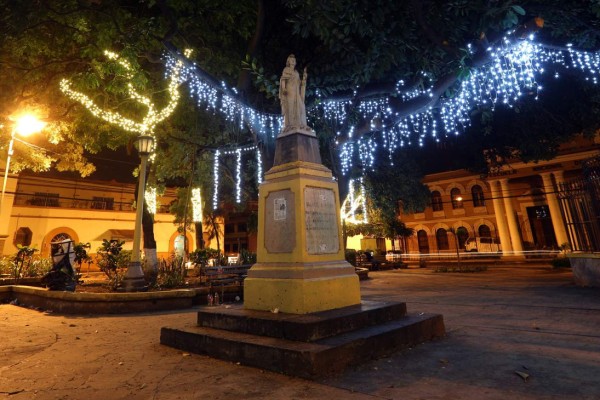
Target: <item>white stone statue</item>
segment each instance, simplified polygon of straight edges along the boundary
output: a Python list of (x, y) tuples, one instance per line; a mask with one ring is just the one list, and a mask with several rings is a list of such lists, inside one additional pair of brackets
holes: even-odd
[(299, 73), (295, 70), (296, 62), (295, 56), (293, 54), (287, 57), (286, 66), (282, 73), (280, 80), (279, 94), (284, 122), (284, 126), (278, 137), (280, 137), (297, 132), (310, 135), (315, 136), (314, 131), (307, 125), (305, 103), (305, 93), (307, 74), (306, 67), (304, 70), (302, 79), (300, 79)]

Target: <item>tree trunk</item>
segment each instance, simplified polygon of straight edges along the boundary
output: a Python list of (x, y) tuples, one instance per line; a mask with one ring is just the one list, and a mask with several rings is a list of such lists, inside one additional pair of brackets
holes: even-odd
[(205, 245), (203, 237), (203, 226), (201, 222), (196, 222), (194, 227), (195, 231), (196, 239), (196, 245), (198, 249), (204, 249)]

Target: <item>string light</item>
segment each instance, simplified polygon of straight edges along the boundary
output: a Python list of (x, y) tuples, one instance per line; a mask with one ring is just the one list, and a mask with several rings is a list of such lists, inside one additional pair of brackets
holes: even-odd
[(213, 206), (215, 210), (217, 208), (219, 195), (218, 193), (219, 185), (219, 176), (218, 176), (220, 156), (236, 155), (236, 160), (235, 194), (236, 203), (241, 203), (242, 170), (242, 155), (243, 153), (255, 151), (257, 164), (257, 174), (256, 179), (258, 184), (262, 183), (263, 170), (262, 167), (262, 155), (257, 146), (252, 145), (250, 146), (246, 146), (225, 150), (217, 150), (215, 153), (213, 171), (213, 185), (214, 189), (213, 196)]
[[(130, 98), (141, 104), (147, 108), (147, 114), (139, 123), (118, 113), (103, 109), (96, 105), (90, 97), (83, 93), (73, 90), (71, 81), (67, 79), (62, 79), (60, 83), (60, 90), (70, 98), (80, 103), (96, 117), (102, 119), (111, 124), (118, 126), (127, 131), (136, 133), (139, 135), (147, 135), (154, 136), (153, 133), (156, 126), (172, 114), (177, 105), (180, 95), (178, 88), (181, 81), (181, 70), (184, 62), (180, 60), (176, 62), (172, 69), (168, 85), (169, 102), (162, 110), (158, 110), (149, 97), (143, 95), (137, 91), (131, 82), (134, 75), (134, 69), (128, 61), (122, 58), (116, 53), (106, 50), (104, 53), (107, 58), (116, 62), (124, 68), (125, 72), (125, 78), (128, 80), (127, 87)], [(190, 51), (185, 51), (187, 55), (191, 54)]]
[[(433, 106), (426, 106), (403, 118), (399, 118), (389, 105), (389, 96), (361, 100), (357, 108), (361, 118), (371, 122), (371, 130), (378, 133), (370, 139), (354, 139), (355, 127), (350, 125), (345, 142), (338, 148), (343, 174), (347, 173), (353, 165), (355, 146), (363, 167), (372, 168), (375, 162), (372, 144), (376, 141), (381, 143), (390, 156), (397, 148), (415, 143), (423, 147), (425, 139), (429, 137), (436, 141), (443, 137), (458, 135), (471, 125), (470, 112), (475, 106), (503, 104), (511, 108), (525, 93), (534, 92), (537, 98), (542, 89), (536, 78), (545, 72), (545, 65), (579, 70), (589, 82), (597, 84), (600, 71), (600, 53), (579, 51), (568, 45), (565, 49), (547, 48), (535, 42), (532, 36), (514, 42), (505, 37), (497, 46), (487, 49), (490, 61), (480, 67), (471, 69), (468, 76), (462, 80), (451, 96), (442, 95)], [(234, 91), (223, 84), (219, 86), (201, 78), (193, 65), (182, 69), (181, 77), (189, 82), (191, 95), (197, 98), (198, 103), (208, 109), (222, 113), (228, 121), (247, 122), (261, 135), (275, 137), (282, 127), (282, 116), (258, 112), (236, 99)], [(306, 111), (309, 121), (322, 118), (339, 126), (347, 125), (352, 100), (339, 101), (323, 99)], [(422, 71), (423, 82), (421, 87), (407, 88), (402, 80), (398, 82), (393, 96), (405, 102), (420, 97), (433, 99), (434, 77)], [(177, 60), (172, 56), (168, 68), (169, 73), (175, 70)], [(474, 55), (474, 48), (467, 44), (468, 51)], [(321, 98), (319, 90), (316, 97)], [(559, 76), (557, 71), (553, 76)]]
[(360, 187), (358, 194), (356, 196), (355, 181), (350, 178), (348, 185), (348, 194), (344, 200), (341, 207), (341, 219), (354, 224), (363, 224), (368, 223), (367, 208), (365, 191), (363, 178), (360, 178), (358, 183)]
[(220, 150), (216, 150), (215, 153), (214, 157), (213, 172), (213, 210), (216, 210), (218, 207), (218, 200), (219, 194), (218, 196), (219, 182), (219, 162)]
[(203, 220), (202, 199), (201, 194), (201, 188), (194, 188), (191, 192), (191, 199), (192, 207), (193, 221), (200, 224)]
[(156, 214), (157, 210), (157, 189), (154, 187), (147, 187), (145, 193), (144, 192), (145, 203), (147, 207), (148, 212), (153, 215)]

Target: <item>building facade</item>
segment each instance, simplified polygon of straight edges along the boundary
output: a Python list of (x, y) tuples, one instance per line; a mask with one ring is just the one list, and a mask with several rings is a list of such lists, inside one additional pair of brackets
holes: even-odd
[(463, 170), (451, 171), (427, 175), (424, 180), (431, 192), (430, 205), (420, 212), (400, 216), (407, 226), (414, 229), (415, 233), (407, 242), (407, 253), (438, 253), (462, 251), (501, 251), (505, 255), (523, 255), (528, 251), (544, 249), (558, 249), (570, 240), (565, 227), (570, 218), (561, 211), (558, 198), (558, 185), (581, 175), (581, 165), (583, 161), (598, 155), (599, 141), (580, 138), (562, 147), (558, 156), (553, 160), (534, 163), (526, 163), (515, 160), (484, 177)]
[[(7, 256), (17, 253), (17, 245), (25, 245), (37, 248), (44, 257), (50, 255), (50, 243), (62, 239), (69, 238), (76, 242), (89, 242), (91, 246), (90, 253), (95, 253), (102, 243), (103, 239), (117, 239), (125, 241), (124, 249), (130, 250), (132, 246), (135, 220), (134, 197), (136, 184), (111, 181), (96, 181), (85, 179), (51, 178), (37, 174), (23, 173), (18, 176), (9, 176), (6, 193), (1, 206), (0, 223), (0, 255)], [(165, 258), (174, 253), (174, 246), (179, 234), (178, 225), (174, 223), (174, 216), (169, 213), (170, 204), (176, 198), (174, 189), (167, 189), (165, 193), (157, 198), (156, 214), (154, 216), (154, 234), (157, 245), (157, 256)], [(196, 249), (195, 235), (187, 233), (188, 249)], [(212, 239), (206, 246), (216, 248), (216, 240)]]

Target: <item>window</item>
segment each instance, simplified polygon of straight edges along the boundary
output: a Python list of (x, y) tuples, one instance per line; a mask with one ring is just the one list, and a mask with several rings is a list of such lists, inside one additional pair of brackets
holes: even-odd
[(490, 228), (486, 225), (481, 225), (478, 229), (478, 233), (481, 238), (488, 237), (486, 238), (491, 238), (491, 232)]
[(461, 194), (460, 189), (456, 188), (451, 189), (451, 194), (452, 208), (455, 209), (459, 209), (463, 208), (462, 198)]
[(31, 245), (32, 239), (32, 231), (27, 227), (20, 227), (15, 233), (14, 239), (13, 241), (14, 245), (27, 246)]
[(420, 253), (427, 253), (429, 252), (429, 248), (428, 237), (426, 231), (420, 229), (417, 233), (418, 244)]
[(441, 195), (439, 191), (433, 191), (431, 194), (431, 204), (434, 212), (435, 211), (442, 211), (443, 209), (443, 205)]
[(114, 204), (114, 198), (110, 197), (98, 197), (94, 196), (92, 200), (91, 208), (94, 209), (113, 210)]
[(226, 234), (230, 234), (235, 232), (235, 224), (231, 223), (227, 223), (229, 224), (225, 224), (225, 232)]
[(478, 207), (485, 206), (485, 200), (482, 188), (478, 185), (474, 185), (471, 190), (473, 203), (474, 207)]
[(237, 226), (237, 232), (246, 232), (247, 230), (247, 224), (245, 223), (238, 223)]
[(59, 193), (34, 192), (34, 196), (31, 200), (31, 204), (38, 206), (55, 207), (59, 207)]
[(57, 242), (65, 240), (69, 240), (73, 241), (73, 239), (66, 233), (60, 233), (56, 235), (50, 240), (51, 244), (53, 242)]
[(436, 239), (438, 247), (438, 250), (448, 250), (449, 248), (449, 244), (448, 239), (447, 232), (444, 228), (439, 228), (436, 232)]

